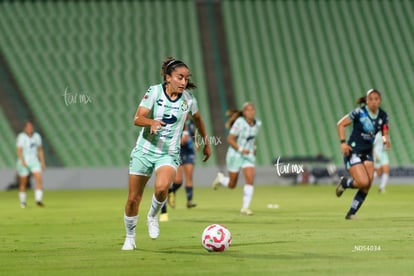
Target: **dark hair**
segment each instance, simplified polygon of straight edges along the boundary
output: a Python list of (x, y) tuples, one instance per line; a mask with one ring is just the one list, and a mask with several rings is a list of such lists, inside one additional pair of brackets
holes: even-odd
[(367, 101), (367, 97), (372, 93), (375, 93), (379, 95), (381, 99), (381, 92), (378, 90), (374, 88), (369, 90), (368, 90), (366, 94), (366, 95), (363, 96), (358, 98), (356, 101), (357, 104), (361, 106), (362, 106), (366, 105)]
[(25, 128), (27, 124), (31, 124), (34, 125), (33, 120), (31, 119), (26, 119), (24, 122), (24, 126)]
[(356, 105), (357, 104), (361, 106), (362, 106), (366, 105), (366, 98), (368, 97), (364, 96), (361, 96), (363, 97), (359, 97), (356, 101)]
[(228, 119), (225, 124), (225, 127), (229, 129), (230, 128), (231, 128), (234, 123), (239, 117), (243, 116), (243, 111), (241, 110), (237, 110), (231, 109), (233, 110), (228, 110), (226, 113), (226, 117), (227, 115)]
[[(171, 74), (176, 68), (184, 66), (185, 67), (188, 69), (188, 66), (183, 62), (179, 60), (174, 59), (174, 58), (170, 56), (165, 58), (162, 64), (161, 73), (161, 74), (163, 77), (164, 81), (166, 81), (166, 75), (171, 75)], [(188, 90), (190, 90), (196, 88), (197, 86), (189, 80), (188, 81), (186, 88)]]
[(242, 107), (242, 110), (234, 110), (234, 109), (226, 111), (226, 117), (227, 115), (228, 119), (225, 124), (226, 129), (227, 128), (231, 128), (234, 123), (239, 117), (243, 116), (243, 112), (247, 106), (251, 105), (254, 106), (254, 104), (250, 102), (245, 102)]

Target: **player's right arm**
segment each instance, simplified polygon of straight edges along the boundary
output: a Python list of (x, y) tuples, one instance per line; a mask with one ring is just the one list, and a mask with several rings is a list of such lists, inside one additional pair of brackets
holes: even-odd
[(21, 147), (17, 147), (17, 154), (18, 158), (21, 162), (21, 163), (25, 168), (27, 165), (23, 156), (23, 148)]
[(18, 158), (23, 166), (26, 167), (27, 165), (24, 158), (23, 153), (24, 139), (22, 134), (19, 134), (17, 138), (16, 145), (17, 150), (17, 154)]
[(161, 121), (155, 120), (148, 118), (148, 116), (150, 113), (150, 109), (147, 108), (140, 105), (137, 109), (134, 119), (134, 125), (144, 127), (150, 127), (150, 132), (151, 134), (155, 134), (161, 127), (165, 125), (165, 123)]
[(233, 135), (234, 134), (229, 134), (227, 140), (228, 144), (235, 150), (238, 151), (243, 154), (248, 154), (251, 152), (247, 149), (244, 149), (242, 146), (237, 144), (237, 136)]
[(352, 150), (352, 148), (345, 142), (345, 127), (346, 127), (352, 124), (352, 120), (350, 119), (349, 115), (345, 115), (343, 118), (338, 121), (337, 125), (338, 135), (341, 142), (341, 152), (346, 156), (348, 156)]

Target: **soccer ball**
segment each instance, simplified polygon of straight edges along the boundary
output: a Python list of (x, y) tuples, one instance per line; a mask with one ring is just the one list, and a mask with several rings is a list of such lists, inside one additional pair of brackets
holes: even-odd
[(207, 226), (204, 230), (202, 234), (202, 245), (207, 251), (211, 252), (215, 251), (216, 252), (221, 252), (226, 250), (231, 244), (232, 237), (230, 232), (227, 228), (222, 225), (218, 224), (213, 224), (208, 226)]

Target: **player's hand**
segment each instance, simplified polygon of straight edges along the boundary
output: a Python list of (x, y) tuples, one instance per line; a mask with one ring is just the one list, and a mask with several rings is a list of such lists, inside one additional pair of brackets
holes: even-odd
[(204, 155), (203, 162), (206, 162), (209, 158), (211, 155), (211, 151), (210, 144), (207, 143), (204, 145), (203, 152)]
[(42, 170), (45, 170), (46, 169), (46, 165), (43, 161), (41, 164)]
[(391, 144), (389, 140), (390, 139), (384, 139), (384, 145), (386, 149), (386, 150), (390, 150), (391, 148)]
[(244, 155), (246, 155), (250, 154), (250, 151), (247, 149), (243, 149), (241, 153)]
[(155, 134), (160, 130), (161, 130), (162, 127), (166, 125), (166, 123), (161, 121), (155, 120), (153, 120), (151, 126), (150, 130), (150, 134)]
[(341, 146), (341, 151), (343, 155), (348, 156), (349, 156), (350, 152), (352, 151), (352, 147), (351, 147), (346, 143), (342, 143)]

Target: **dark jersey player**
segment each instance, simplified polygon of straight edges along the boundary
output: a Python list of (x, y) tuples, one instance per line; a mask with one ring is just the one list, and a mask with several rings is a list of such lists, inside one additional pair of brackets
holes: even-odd
[[(356, 219), (356, 213), (363, 203), (367, 195), (373, 180), (374, 173), (373, 152), (373, 145), (375, 137), (378, 132), (382, 132), (384, 145), (389, 149), (390, 145), (388, 134), (388, 117), (386, 112), (380, 108), (381, 100), (381, 94), (377, 89), (372, 89), (367, 92), (366, 96), (359, 98), (357, 103), (362, 105), (343, 117), (337, 124), (338, 133), (341, 145), (341, 151), (344, 156), (344, 160), (346, 168), (350, 174), (351, 178), (342, 177), (336, 188), (336, 194), (339, 198), (345, 190), (349, 188), (358, 190), (354, 197), (350, 208), (345, 218), (348, 219)], [(345, 139), (345, 127), (353, 124), (352, 132), (347, 142)]]

